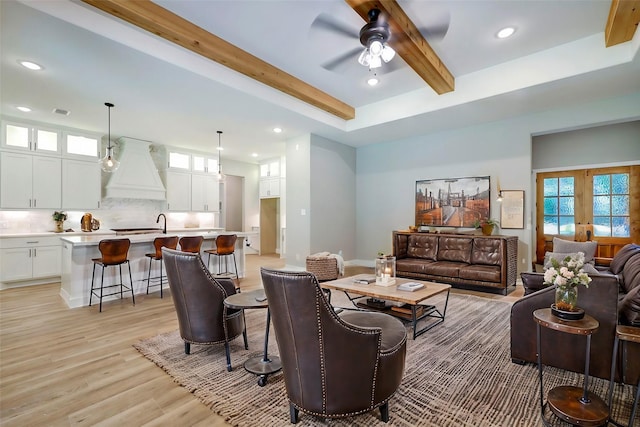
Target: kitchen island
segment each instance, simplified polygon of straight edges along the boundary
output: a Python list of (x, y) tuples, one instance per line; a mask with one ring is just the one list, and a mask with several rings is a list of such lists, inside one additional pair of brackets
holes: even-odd
[[(92, 259), (101, 257), (97, 246), (102, 239), (127, 238), (131, 241), (128, 257), (133, 281), (134, 294), (145, 293), (147, 286), (146, 282), (149, 266), (149, 259), (145, 254), (154, 252), (153, 242), (156, 237), (175, 236), (187, 236), (202, 235), (204, 239), (201, 250), (201, 255), (206, 265), (208, 258), (208, 254), (202, 254), (206, 250), (215, 248), (215, 238), (220, 234), (234, 234), (238, 236), (235, 247), (235, 252), (239, 278), (245, 277), (245, 255), (244, 246), (246, 237), (256, 233), (248, 232), (218, 231), (207, 232), (182, 230), (175, 232), (170, 231), (166, 234), (138, 234), (126, 236), (84, 234), (79, 236), (62, 236), (62, 267), (60, 295), (70, 308), (89, 305), (89, 300), (93, 269)], [(106, 284), (119, 283), (118, 268), (106, 268), (104, 278)], [(127, 267), (123, 266), (123, 277), (128, 276)], [(96, 277), (101, 273), (98, 267)], [(168, 288), (168, 283), (164, 283), (164, 288)], [(159, 268), (154, 265), (154, 269)]]

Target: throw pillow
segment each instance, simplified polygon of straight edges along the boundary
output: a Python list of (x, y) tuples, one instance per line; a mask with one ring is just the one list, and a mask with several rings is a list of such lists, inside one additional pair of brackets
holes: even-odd
[(627, 294), (620, 304), (619, 309), (619, 314), (624, 323), (633, 326), (640, 326), (640, 286), (637, 286)]
[(585, 263), (593, 263), (598, 244), (597, 241), (579, 242), (570, 241), (554, 237), (553, 240), (553, 252), (562, 253), (572, 253), (583, 252), (585, 255)]
[(577, 252), (573, 253), (551, 252), (546, 252), (545, 255), (543, 267), (545, 271), (551, 267), (552, 267), (551, 260), (551, 259), (555, 259), (557, 262), (562, 263), (562, 262), (567, 256), (571, 257), (575, 257), (579, 254)]
[(612, 260), (610, 264), (610, 269), (613, 274), (619, 274), (622, 270), (627, 261), (634, 255), (640, 253), (640, 245), (632, 244), (627, 244), (616, 253)]

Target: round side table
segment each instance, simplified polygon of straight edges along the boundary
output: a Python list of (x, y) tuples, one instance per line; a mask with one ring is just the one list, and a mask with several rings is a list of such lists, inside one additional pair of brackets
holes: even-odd
[(588, 426), (602, 426), (609, 420), (609, 409), (606, 403), (599, 397), (588, 390), (589, 380), (589, 374), (591, 335), (599, 329), (599, 322), (591, 316), (585, 314), (583, 319), (572, 321), (563, 320), (553, 315), (550, 308), (535, 310), (533, 314), (537, 329), (537, 358), (539, 374), (540, 392), (541, 417), (545, 426), (551, 426), (544, 415), (543, 371), (541, 358), (541, 327), (543, 327), (565, 333), (586, 336), (586, 355), (585, 364), (584, 383), (583, 388), (565, 385), (556, 387), (550, 390), (547, 397), (547, 404), (551, 412), (564, 421), (573, 425)]
[(253, 357), (244, 362), (244, 368), (249, 372), (258, 375), (258, 383), (261, 387), (266, 385), (268, 375), (278, 372), (282, 367), (279, 356), (268, 356), (268, 347), (270, 324), (270, 313), (264, 290), (259, 290), (239, 293), (231, 295), (224, 300), (224, 305), (233, 309), (244, 309), (267, 308), (266, 328), (264, 346), (264, 351), (262, 356)]

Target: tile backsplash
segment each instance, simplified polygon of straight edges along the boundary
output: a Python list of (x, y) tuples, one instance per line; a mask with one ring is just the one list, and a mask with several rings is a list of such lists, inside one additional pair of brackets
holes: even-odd
[[(87, 212), (100, 221), (100, 229), (143, 227), (162, 227), (163, 221), (156, 223), (156, 219), (161, 212), (167, 216), (167, 228), (200, 228), (218, 227), (220, 214), (208, 212), (166, 212), (162, 210), (165, 205), (163, 201), (128, 199), (103, 199), (101, 208), (89, 211), (66, 211), (67, 219), (64, 223), (64, 229), (72, 229), (80, 232), (80, 219)], [(51, 210), (27, 210), (23, 211), (5, 210), (0, 210), (0, 233), (46, 232), (55, 230), (52, 215), (55, 210)]]

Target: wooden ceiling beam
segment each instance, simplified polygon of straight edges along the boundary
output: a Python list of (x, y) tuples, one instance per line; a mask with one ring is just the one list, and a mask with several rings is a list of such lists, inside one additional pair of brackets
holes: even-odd
[(377, 8), (384, 14), (391, 30), (392, 36), (391, 45), (407, 64), (428, 84), (439, 94), (453, 91), (455, 87), (455, 80), (453, 76), (397, 2), (396, 0), (344, 0), (368, 23), (368, 12), (372, 9)]
[(633, 38), (640, 21), (640, 0), (612, 0), (609, 14), (605, 30), (605, 43), (606, 47), (610, 47), (622, 43), (629, 41)]
[(355, 108), (283, 71), (218, 37), (149, 0), (82, 0), (83, 2), (183, 47), (276, 89), (345, 120), (355, 119)]

